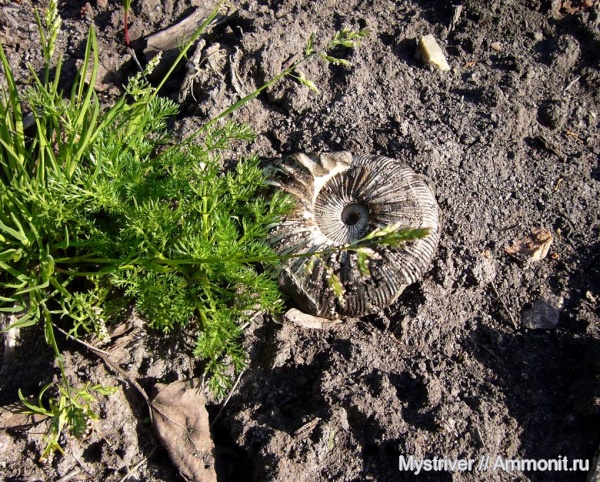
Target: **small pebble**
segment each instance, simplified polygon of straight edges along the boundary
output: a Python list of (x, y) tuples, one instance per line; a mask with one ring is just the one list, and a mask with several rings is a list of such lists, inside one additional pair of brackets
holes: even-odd
[(425, 62), (443, 71), (449, 71), (450, 67), (442, 50), (435, 39), (432, 35), (427, 35), (422, 37), (418, 45), (418, 56)]
[(499, 42), (495, 42), (491, 43), (490, 47), (494, 50), (498, 52), (499, 52), (503, 51), (503, 47), (501, 43)]
[(94, 14), (94, 10), (90, 3), (86, 2), (81, 8), (80, 10), (80, 14), (82, 18), (90, 19), (93, 18)]

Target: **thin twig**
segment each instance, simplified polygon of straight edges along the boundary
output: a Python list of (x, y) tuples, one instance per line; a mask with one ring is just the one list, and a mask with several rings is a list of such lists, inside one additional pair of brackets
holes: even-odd
[(136, 389), (148, 404), (150, 403), (148, 396), (142, 387), (114, 362), (110, 358), (110, 353), (95, 347), (85, 342), (74, 337), (53, 323), (54, 328), (55, 328), (64, 335), (73, 340), (83, 345), (103, 360), (103, 362), (113, 370), (117, 372)]
[(233, 394), (236, 390), (241, 380), (242, 375), (244, 374), (246, 370), (243, 370), (239, 375), (227, 398), (221, 407), (219, 411), (214, 419), (210, 425), (210, 428), (212, 428), (220, 416), (229, 401)]
[(501, 296), (500, 295), (496, 287), (494, 282), (493, 281), (490, 283), (495, 294), (498, 300), (508, 315), (515, 329), (518, 329), (518, 325), (516, 320)]
[(65, 331), (58, 326), (56, 324), (52, 323), (53, 327), (55, 328), (64, 335), (73, 340), (83, 345), (89, 349), (99, 353), (101, 353), (107, 356), (110, 356), (110, 353), (101, 349), (98, 348), (84, 341), (74, 337), (74, 336)]
[(567, 92), (581, 77), (581, 75), (579, 75), (566, 86), (563, 92)]
[(138, 384), (136, 380), (128, 376), (128, 374), (117, 365), (108, 357), (99, 352), (92, 350), (112, 369), (117, 372), (138, 391), (147, 404), (150, 405), (150, 401), (148, 396), (142, 387)]
[(138, 59), (135, 50), (128, 46), (127, 45), (127, 49), (137, 67), (138, 67), (139, 71), (143, 73), (144, 71), (144, 69)]
[(129, 477), (133, 476), (133, 471), (135, 471), (154, 454), (157, 449), (157, 446), (155, 445), (147, 456), (144, 457), (134, 466), (131, 469), (127, 468), (128, 472), (127, 474), (122, 477), (119, 481), (120, 482), (125, 482)]
[(58, 482), (65, 482), (80, 474), (81, 472), (81, 470), (77, 468), (74, 469), (70, 471), (70, 472), (60, 479), (56, 481)]
[[(84, 464), (75, 454), (73, 450), (71, 450), (69, 455), (73, 458), (74, 458), (80, 467), (87, 475), (91, 477), (94, 475)], [(73, 469), (73, 471), (72, 473), (71, 471), (70, 477), (74, 476), (81, 472), (78, 471), (77, 473), (73, 474), (73, 473), (77, 469)]]

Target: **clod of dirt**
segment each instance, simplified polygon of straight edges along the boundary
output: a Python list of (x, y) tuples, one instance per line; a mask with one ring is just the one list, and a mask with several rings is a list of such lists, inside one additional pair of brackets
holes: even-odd
[(553, 130), (561, 128), (565, 125), (567, 117), (567, 108), (566, 103), (559, 101), (549, 100), (543, 102), (538, 110), (538, 122), (543, 125)]
[(418, 46), (418, 56), (422, 61), (431, 65), (443, 71), (449, 71), (450, 67), (442, 50), (435, 39), (432, 35), (426, 35), (420, 39)]
[(206, 400), (198, 384), (193, 381), (178, 381), (167, 385), (163, 384), (156, 384), (158, 393), (149, 404), (151, 410), (154, 430), (161, 443), (167, 450), (172, 461), (186, 480), (197, 482), (216, 482), (216, 473), (214, 467), (214, 445), (211, 437), (208, 416), (205, 406)]
[(573, 36), (569, 34), (563, 34), (555, 42), (555, 47), (552, 53), (551, 62), (552, 67), (557, 69), (560, 71), (568, 72), (576, 66), (581, 56), (581, 48), (577, 39)]
[(198, 44), (193, 55), (186, 64), (186, 74), (180, 88), (179, 97), (180, 102), (187, 104), (188, 110), (211, 117), (217, 114), (220, 104), (225, 103), (228, 96), (228, 84), (223, 81), (231, 53), (228, 48), (218, 43), (214, 43), (207, 47), (202, 39)]
[(560, 12), (565, 14), (570, 15), (580, 12), (593, 7), (594, 5), (594, 0), (567, 0), (563, 1), (559, 0), (554, 0), (560, 10)]
[(550, 329), (554, 328), (558, 325), (564, 302), (563, 297), (550, 294), (544, 298), (536, 301), (530, 309), (524, 311), (521, 316), (522, 325), (526, 328), (533, 329)]
[(484, 286), (494, 281), (496, 277), (497, 273), (496, 262), (492, 259), (482, 256), (475, 263), (472, 269), (472, 273), (476, 280), (480, 285)]

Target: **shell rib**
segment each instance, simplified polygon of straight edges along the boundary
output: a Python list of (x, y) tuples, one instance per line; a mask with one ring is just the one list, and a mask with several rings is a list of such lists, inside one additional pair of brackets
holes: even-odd
[[(415, 228), (430, 228), (430, 233), (424, 238), (407, 243), (401, 248), (378, 246), (372, 249), (377, 253), (369, 261), (369, 275), (365, 276), (358, 271), (356, 253), (346, 251), (315, 257), (291, 258), (284, 263), (280, 278), (281, 287), (303, 311), (312, 315), (333, 319), (341, 316), (360, 316), (374, 312), (391, 304), (407, 286), (417, 281), (429, 267), (437, 246), (440, 234), (439, 207), (426, 179), (399, 161), (382, 156), (354, 155), (347, 152), (321, 154), (295, 154), (275, 161), (267, 170), (274, 186), (292, 195), (296, 201), (295, 210), (270, 231), (270, 241), (278, 253), (283, 255), (292, 254), (317, 253), (357, 241), (373, 230), (395, 224)], [(336, 296), (328, 280), (334, 272), (343, 285), (343, 300)]]

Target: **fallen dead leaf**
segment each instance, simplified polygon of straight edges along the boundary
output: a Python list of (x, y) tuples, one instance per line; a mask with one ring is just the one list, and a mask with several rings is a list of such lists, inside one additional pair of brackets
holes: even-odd
[(553, 237), (550, 231), (545, 228), (534, 228), (526, 238), (515, 241), (513, 245), (505, 248), (506, 253), (512, 256), (528, 256), (530, 261), (538, 261), (544, 259), (548, 254), (550, 246), (553, 241)]
[[(20, 402), (15, 402), (15, 403), (1, 407), (0, 408), (0, 430), (19, 429), (26, 429), (47, 419), (49, 417), (39, 414), (32, 414), (24, 413), (23, 406)], [(35, 399), (31, 398), (30, 400), (35, 403)]]
[(217, 478), (214, 466), (214, 446), (210, 433), (208, 414), (205, 407), (206, 400), (197, 380), (179, 381), (167, 385), (163, 384), (156, 384), (155, 388), (159, 392), (149, 404), (152, 415), (152, 420), (155, 432), (162, 445), (166, 448), (172, 461), (184, 479), (195, 482), (216, 482)]
[(560, 10), (561, 12), (567, 14), (574, 14), (585, 10), (594, 6), (594, 0), (567, 0), (562, 2), (561, 1)]

